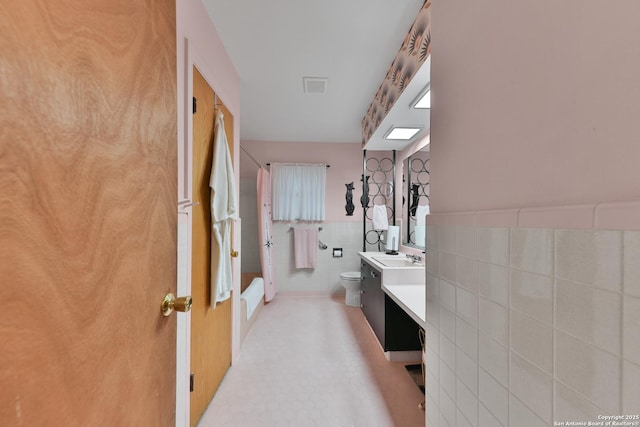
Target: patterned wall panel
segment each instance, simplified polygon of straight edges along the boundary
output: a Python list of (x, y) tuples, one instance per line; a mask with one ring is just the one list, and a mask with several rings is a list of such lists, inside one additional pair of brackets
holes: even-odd
[(426, 0), (413, 23), (386, 75), (367, 111), (362, 121), (363, 135), (363, 146), (370, 138), (409, 83), (431, 52), (431, 14), (430, 9), (432, 0)]

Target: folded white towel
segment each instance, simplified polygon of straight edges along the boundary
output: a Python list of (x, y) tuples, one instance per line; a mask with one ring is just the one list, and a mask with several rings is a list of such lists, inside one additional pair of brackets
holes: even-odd
[(373, 225), (373, 230), (387, 230), (388, 228), (387, 207), (384, 205), (375, 204), (373, 207), (372, 219)]
[(419, 205), (416, 210), (415, 216), (416, 220), (416, 225), (421, 226), (427, 225), (426, 224), (426, 215), (430, 214), (430, 209), (429, 205)]

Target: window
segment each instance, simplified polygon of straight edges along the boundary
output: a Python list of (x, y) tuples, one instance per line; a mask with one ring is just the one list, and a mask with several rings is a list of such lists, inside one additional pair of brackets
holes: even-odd
[(272, 213), (274, 221), (324, 221), (325, 215), (326, 169), (326, 165), (316, 164), (271, 164), (272, 197)]

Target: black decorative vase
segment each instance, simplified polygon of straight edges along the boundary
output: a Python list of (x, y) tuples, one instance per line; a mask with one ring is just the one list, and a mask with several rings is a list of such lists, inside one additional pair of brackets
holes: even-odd
[(353, 211), (354, 213), (355, 206), (353, 203), (353, 195), (352, 191), (354, 190), (354, 184), (352, 181), (351, 183), (345, 184), (346, 188), (346, 196), (345, 194), (346, 202), (345, 208), (346, 210), (346, 216), (353, 216)]
[(416, 210), (419, 204), (420, 195), (419, 194), (419, 185), (417, 184), (412, 184), (411, 189), (412, 200), (410, 208), (409, 207), (410, 214), (412, 217), (416, 215)]
[(368, 179), (371, 177), (369, 176), (362, 175), (361, 181), (363, 182), (363, 194), (360, 199), (361, 204), (363, 208), (367, 208), (368, 205), (370, 200), (369, 195), (369, 188)]

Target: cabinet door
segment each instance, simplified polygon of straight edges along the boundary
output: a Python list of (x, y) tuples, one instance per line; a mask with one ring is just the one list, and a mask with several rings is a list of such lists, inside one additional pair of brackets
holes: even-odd
[(372, 297), (373, 295), (371, 289), (373, 289), (371, 271), (372, 269), (367, 263), (363, 262), (361, 264), (361, 307), (367, 321), (371, 314), (372, 302)]
[(385, 295), (381, 288), (381, 273), (373, 268), (368, 264), (363, 262), (361, 271), (363, 279), (362, 281), (363, 293), (361, 297), (362, 309), (367, 320), (383, 348), (385, 348)]
[(419, 335), (420, 326), (400, 307), (387, 295), (384, 295), (385, 329), (385, 351), (406, 351), (421, 350), (421, 345)]

